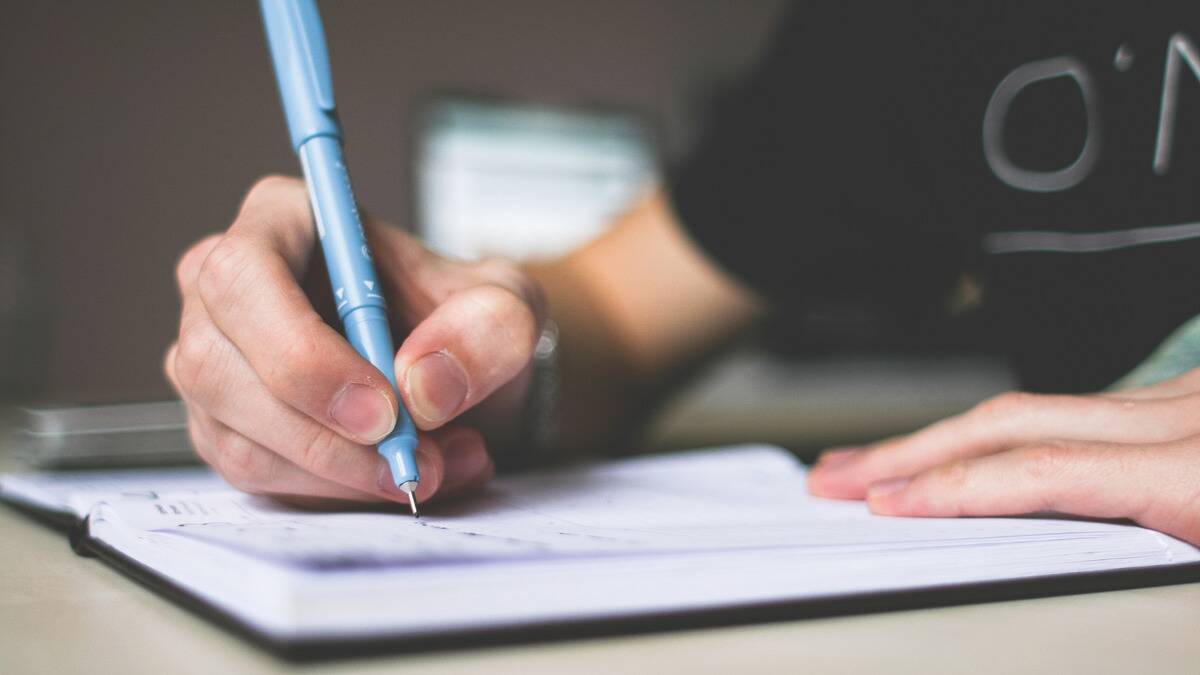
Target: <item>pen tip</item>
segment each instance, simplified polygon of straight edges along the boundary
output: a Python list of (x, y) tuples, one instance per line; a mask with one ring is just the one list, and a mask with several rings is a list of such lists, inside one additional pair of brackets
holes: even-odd
[(420, 516), (417, 506), (414, 493), (409, 491), (408, 496), (412, 513), (415, 517), (419, 518)]

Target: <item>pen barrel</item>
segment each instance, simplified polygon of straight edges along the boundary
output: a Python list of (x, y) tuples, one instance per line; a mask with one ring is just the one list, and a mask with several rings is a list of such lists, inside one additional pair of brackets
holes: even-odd
[[(318, 235), (325, 259), (339, 317), (342, 321), (346, 337), (359, 354), (381, 371), (400, 399), (394, 368), (394, 348), (384, 295), (378, 281), (346, 168), (339, 139), (332, 136), (314, 136), (305, 141), (298, 150), (305, 176)], [(378, 445), (378, 452), (388, 461), (397, 484), (420, 480), (412, 452), (417, 442), (415, 426), (407, 412), (401, 404), (395, 429)]]
[[(260, 0), (260, 7), (291, 139), (302, 164), (318, 235), (328, 271), (337, 312), (345, 328), (345, 336), (357, 351), (382, 373), (401, 401), (394, 370), (394, 349), (382, 287), (378, 281), (343, 156), (323, 28), (314, 0)], [(398, 406), (396, 427), (378, 444), (378, 452), (387, 461), (397, 486), (409, 493), (410, 500), (419, 477), (414, 455), (417, 439), (414, 423), (402, 404)]]
[(386, 309), (386, 302), (377, 278), (345, 164), (339, 139), (329, 136), (316, 136), (308, 139), (298, 150), (306, 180), (318, 234), (328, 270), (338, 315), (342, 319), (361, 307), (374, 306)]

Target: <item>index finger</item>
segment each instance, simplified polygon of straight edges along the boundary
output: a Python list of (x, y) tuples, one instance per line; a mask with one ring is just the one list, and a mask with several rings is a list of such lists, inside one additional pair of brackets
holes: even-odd
[(303, 183), (295, 179), (273, 178), (261, 180), (250, 192), (234, 224), (206, 257), (197, 280), (197, 293), (214, 325), (231, 341), (274, 396), (349, 439), (371, 445), (385, 436), (396, 424), (397, 404), (393, 389), (382, 373), (359, 355), (339, 333), (323, 321), (297, 282), (312, 254), (315, 243), (314, 226)]
[(992, 399), (961, 415), (943, 420), (905, 437), (880, 443), (865, 450), (840, 456), (834, 461), (818, 464), (809, 475), (809, 488), (820, 496), (861, 499), (870, 483), (894, 476), (910, 476), (927, 468), (957, 459), (981, 456), (1047, 439), (1098, 440), (1120, 443), (1165, 442), (1189, 433), (1190, 419), (1179, 415), (1170, 400), (1125, 401), (1105, 398), (1011, 392)]
[(1200, 518), (1194, 517), (1195, 485), (1177, 478), (1188, 473), (1198, 456), (1195, 438), (1173, 443), (1140, 445), (1124, 445), (1105, 443), (1051, 442), (1027, 446), (980, 458), (958, 461), (905, 478), (873, 484), (866, 501), (873, 512), (884, 515), (927, 517), (1013, 515), (1050, 512), (1102, 518), (1130, 518), (1142, 525), (1195, 543), (1200, 541)]

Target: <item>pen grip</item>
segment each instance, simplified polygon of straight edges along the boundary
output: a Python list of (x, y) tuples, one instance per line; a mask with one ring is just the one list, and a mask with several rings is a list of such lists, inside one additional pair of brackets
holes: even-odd
[[(365, 357), (383, 373), (400, 399), (394, 371), (394, 355), (389, 323), (384, 308), (372, 305), (360, 307), (343, 318), (346, 336), (358, 353)], [(398, 408), (397, 424), (392, 431), (378, 446), (378, 451), (391, 466), (391, 474), (397, 485), (419, 480), (419, 474), (412, 451), (417, 444), (416, 426), (402, 404)]]

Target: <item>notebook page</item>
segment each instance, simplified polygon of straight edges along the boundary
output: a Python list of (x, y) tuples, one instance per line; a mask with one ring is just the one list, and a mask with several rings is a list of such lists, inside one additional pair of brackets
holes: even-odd
[(176, 492), (210, 491), (227, 489), (227, 485), (210, 469), (202, 467), (161, 469), (137, 469), (16, 473), (0, 475), (0, 498), (44, 510), (74, 515), (83, 518), (98, 499), (114, 496)]
[(1089, 521), (1046, 519), (932, 519), (878, 518), (868, 515), (863, 503), (814, 498), (806, 492), (804, 467), (784, 451), (758, 446), (642, 458), (499, 480), (479, 498), (444, 509), (430, 508), (417, 520), (399, 510), (393, 513), (318, 513), (295, 510), (272, 501), (232, 492), (130, 499), (121, 503), (120, 518), (131, 527), (203, 541), (251, 556), (301, 567), (335, 569), (525, 558), (555, 558), (799, 547), (861, 551), (912, 548), (947, 548), (1013, 541), (1075, 541), (1127, 535), (1135, 544), (1162, 550), (1157, 537), (1145, 530)]
[(861, 504), (814, 499), (805, 492), (803, 468), (784, 451), (757, 446), (638, 459), (502, 480), (478, 500), (431, 512), (418, 521), (402, 513), (311, 513), (231, 492), (128, 499), (103, 506), (93, 514), (93, 535), (119, 544), (209, 600), (277, 635), (314, 635), (413, 632), (648, 612), (1182, 562), (1200, 558), (1194, 547), (1130, 525), (1051, 519), (899, 519), (870, 516)]

